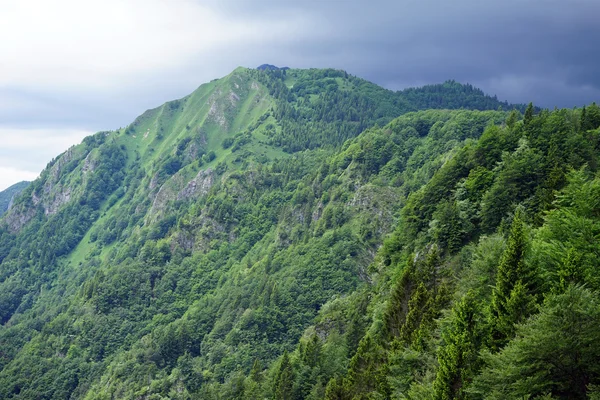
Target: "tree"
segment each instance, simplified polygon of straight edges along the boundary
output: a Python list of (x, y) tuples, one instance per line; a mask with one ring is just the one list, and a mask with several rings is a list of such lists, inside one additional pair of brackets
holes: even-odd
[(526, 126), (530, 124), (530, 123), (533, 119), (534, 111), (533, 104), (530, 102), (527, 107), (525, 111), (524, 118), (524, 123)]
[(525, 233), (525, 227), (521, 216), (521, 212), (518, 208), (512, 223), (507, 245), (499, 264), (496, 279), (496, 284), (492, 294), (489, 316), (490, 330), (490, 346), (493, 350), (497, 350), (505, 345), (508, 340), (514, 335), (515, 324), (523, 321), (533, 310), (535, 299), (533, 292), (535, 284), (533, 271), (526, 264), (524, 260), (528, 245)]
[(294, 398), (294, 372), (287, 351), (285, 351), (282, 358), (280, 365), (275, 378), (274, 387), (274, 396), (276, 400), (290, 400)]
[(520, 114), (516, 109), (513, 109), (509, 115), (506, 120), (506, 125), (512, 130), (519, 119), (521, 115)]
[(435, 398), (441, 400), (461, 399), (465, 397), (465, 390), (478, 370), (481, 363), (479, 359), (479, 352), (482, 337), (478, 319), (479, 315), (476, 298), (473, 293), (469, 292), (456, 304), (452, 312), (450, 327), (441, 334), (445, 344), (438, 350), (438, 358), (439, 366), (434, 384)]
[(464, 224), (461, 218), (459, 209), (455, 200), (444, 201), (439, 204), (436, 210), (433, 214), (433, 220), (430, 226), (431, 233), (433, 237), (440, 245), (451, 253), (455, 253), (461, 246), (465, 233)]
[(600, 382), (600, 329), (600, 305), (598, 293), (579, 286), (570, 285), (563, 294), (548, 296), (539, 313), (517, 328), (518, 336), (507, 345), (501, 352), (494, 354), (487, 353), (484, 357), (485, 366), (480, 376), (476, 378), (473, 385), (474, 391), (489, 399), (528, 398), (549, 394), (554, 398), (567, 399), (585, 399), (588, 391)]

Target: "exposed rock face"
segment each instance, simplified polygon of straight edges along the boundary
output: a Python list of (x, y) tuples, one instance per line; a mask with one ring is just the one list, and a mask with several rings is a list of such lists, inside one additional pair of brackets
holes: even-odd
[(58, 212), (59, 208), (64, 204), (70, 201), (72, 195), (72, 191), (70, 187), (63, 188), (65, 189), (57, 192), (53, 200), (48, 204), (44, 204), (45, 215), (52, 215)]
[(169, 201), (171, 201), (175, 199), (177, 195), (177, 192), (183, 184), (183, 177), (179, 174), (175, 174), (164, 183), (159, 189), (154, 199), (148, 215), (148, 222), (156, 220), (162, 213), (165, 209)]
[(59, 177), (62, 171), (63, 167), (73, 159), (73, 149), (69, 148), (53, 165), (50, 170), (50, 175), (55, 182)]
[(232, 106), (235, 106), (240, 99), (240, 98), (235, 92), (231, 91), (229, 95), (229, 99), (231, 103)]
[[(36, 214), (38, 210), (36, 206), (41, 206), (46, 216), (54, 215), (59, 211), (62, 206), (72, 200), (74, 194), (72, 188), (61, 184), (60, 180), (64, 172), (66, 165), (76, 158), (72, 148), (70, 148), (57, 159), (49, 169), (44, 184), (38, 192), (34, 191), (31, 194), (31, 202), (14, 207), (12, 201), (4, 221), (11, 232), (15, 233), (21, 230)], [(87, 171), (93, 170), (94, 166), (89, 153), (86, 159)], [(84, 172), (86, 167), (84, 166)]]
[(152, 178), (149, 185), (150, 190), (154, 190), (157, 187), (158, 183), (159, 174), (157, 172)]
[(378, 187), (370, 184), (367, 184), (355, 189), (355, 195), (346, 205), (357, 209), (358, 212), (370, 215), (372, 221), (377, 224), (379, 233), (384, 233), (390, 230), (394, 220), (393, 211), (394, 209), (393, 204), (400, 204), (401, 195), (389, 188)]
[(93, 172), (95, 169), (97, 165), (97, 161), (92, 158), (91, 156), (92, 152), (90, 152), (86, 157), (82, 168), (82, 172), (85, 176), (88, 172)]
[(324, 206), (322, 202), (323, 201), (319, 201), (314, 210), (312, 214), (312, 221), (314, 222), (321, 218), (323, 212)]
[(20, 210), (13, 210), (13, 212), (9, 212), (4, 219), (9, 229), (13, 234), (21, 230), (21, 228), (25, 225), (35, 216), (36, 212), (35, 208), (32, 207), (24, 208), (22, 206)]
[(223, 105), (219, 100), (222, 96), (222, 90), (217, 90), (210, 96), (207, 102), (210, 104), (210, 108), (208, 112), (208, 118), (223, 128), (227, 128), (227, 121), (225, 115), (225, 111)]
[(179, 192), (177, 196), (177, 200), (180, 200), (198, 197), (201, 196), (206, 195), (214, 183), (214, 175), (213, 170), (209, 168), (210, 169), (199, 171), (196, 177), (189, 182), (184, 189)]
[(14, 203), (15, 197), (19, 194), (16, 194), (12, 196), (7, 207), (7, 211), (10, 211)]

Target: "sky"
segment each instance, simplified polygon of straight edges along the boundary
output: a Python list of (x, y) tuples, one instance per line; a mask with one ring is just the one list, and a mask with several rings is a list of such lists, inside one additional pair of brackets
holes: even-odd
[(494, 1), (468, 0), (293, 0), (85, 0), (0, 0), (0, 101), (0, 191), (17, 181), (34, 179), (50, 160), (91, 133), (126, 126), (145, 110), (186, 95), (203, 83), (226, 75), (238, 66), (255, 67), (264, 63), (297, 68), (339, 68), (393, 90), (453, 79), (474, 85), (504, 101), (523, 103), (533, 102), (540, 107), (574, 107), (600, 100), (599, 50), (600, 36), (600, 0), (512, 0)]

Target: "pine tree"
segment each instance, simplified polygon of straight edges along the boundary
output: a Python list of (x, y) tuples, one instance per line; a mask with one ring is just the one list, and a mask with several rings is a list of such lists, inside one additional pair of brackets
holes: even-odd
[(593, 129), (588, 118), (587, 117), (586, 107), (584, 105), (580, 116), (580, 129), (583, 133), (591, 129)]
[(525, 227), (521, 217), (521, 211), (517, 210), (512, 223), (507, 245), (499, 264), (496, 279), (496, 285), (493, 291), (489, 314), (490, 324), (490, 346), (492, 350), (496, 351), (505, 345), (508, 340), (514, 335), (515, 324), (523, 321), (530, 313), (535, 300), (533, 294), (534, 284), (534, 275), (530, 268), (525, 264), (524, 258), (527, 248), (527, 241), (525, 235)]
[(478, 314), (476, 299), (470, 291), (455, 306), (452, 312), (451, 324), (448, 330), (444, 331), (442, 335), (445, 345), (439, 349), (438, 354), (439, 366), (434, 384), (435, 398), (441, 400), (461, 399), (465, 397), (465, 389), (468, 385), (479, 368), (480, 363), (478, 355), (481, 342), (481, 335), (477, 320)]
[(261, 363), (259, 359), (257, 358), (254, 363), (249, 375), (244, 381), (244, 398), (247, 399), (252, 400), (256, 399), (257, 400), (265, 397), (262, 391), (261, 384), (263, 380), (263, 368)]
[(331, 378), (326, 387), (325, 392), (325, 400), (346, 400), (350, 398), (350, 397), (346, 395), (346, 391), (344, 389), (344, 379), (340, 377)]
[(549, 295), (537, 313), (518, 327), (518, 338), (513, 340), (497, 354), (484, 353), (483, 358), (486, 365), (481, 372), (474, 380), (472, 387), (474, 398), (502, 399), (541, 398), (542, 395), (549, 395), (554, 399), (580, 399), (593, 398), (589, 392), (594, 390), (593, 385), (600, 382), (600, 329), (600, 306), (597, 293), (580, 286), (569, 285), (564, 293)]
[(581, 263), (581, 255), (575, 248), (571, 247), (567, 252), (564, 260), (558, 272), (559, 281), (556, 292), (561, 293), (565, 291), (570, 283), (583, 283), (584, 280), (580, 265)]
[(527, 107), (524, 116), (524, 124), (527, 126), (533, 119), (534, 112), (533, 105), (531, 102), (530, 102)]
[(249, 376), (252, 380), (259, 383), (262, 381), (263, 377), (262, 375), (263, 369), (261, 361), (257, 358), (255, 360)]
[(290, 400), (294, 398), (294, 392), (293, 388), (294, 382), (294, 372), (287, 351), (285, 351), (282, 358), (280, 365), (275, 378), (274, 389), (274, 396), (276, 400)]
[(408, 304), (408, 311), (405, 322), (401, 328), (399, 338), (402, 342), (408, 345), (412, 344), (415, 339), (424, 316), (432, 305), (431, 295), (423, 283), (419, 283), (416, 290), (413, 293)]
[(350, 362), (348, 377), (344, 381), (344, 395), (348, 395), (348, 397), (366, 395), (373, 393), (378, 393), (385, 396), (389, 394), (389, 386), (387, 380), (387, 353), (378, 339), (375, 339), (368, 333), (361, 341), (356, 353)]
[(513, 129), (520, 117), (520, 113), (517, 110), (513, 109), (509, 115), (506, 120), (506, 125), (511, 129)]
[(306, 365), (311, 368), (319, 366), (321, 357), (322, 345), (320, 340), (316, 333), (313, 333), (310, 338), (307, 339), (305, 343), (301, 343), (302, 348), (301, 353), (302, 363)]

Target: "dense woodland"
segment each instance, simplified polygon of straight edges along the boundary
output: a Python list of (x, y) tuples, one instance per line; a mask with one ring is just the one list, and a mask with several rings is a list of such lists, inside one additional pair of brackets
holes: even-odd
[(549, 111), (499, 102), (471, 86), (452, 82), (394, 93), (337, 70), (236, 70), (229, 76), (204, 85), (191, 95), (146, 112), (126, 128), (92, 135), (51, 162), (38, 179), (25, 189), (0, 222), (0, 399), (482, 399), (600, 399), (600, 245), (600, 106)]

